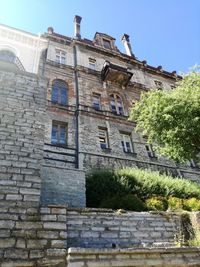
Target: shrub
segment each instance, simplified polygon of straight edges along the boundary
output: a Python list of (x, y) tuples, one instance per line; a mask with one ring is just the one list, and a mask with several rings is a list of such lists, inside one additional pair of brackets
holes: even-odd
[(122, 184), (127, 187), (128, 185), (129, 190), (135, 194), (142, 199), (147, 199), (153, 195), (164, 196), (172, 196), (180, 198), (189, 198), (193, 197), (200, 198), (200, 185), (194, 182), (184, 179), (179, 178), (175, 178), (165, 175), (161, 175), (157, 172), (152, 171), (148, 170), (144, 170), (133, 168), (128, 168), (124, 169), (116, 170), (115, 172), (119, 179)]
[(146, 200), (146, 206), (148, 210), (162, 211), (166, 211), (168, 207), (168, 204), (166, 198), (160, 197), (153, 197)]
[(99, 207), (100, 203), (104, 200), (108, 198), (110, 198), (116, 195), (123, 195), (127, 193), (124, 188), (119, 181), (117, 176), (115, 175), (113, 171), (109, 170), (94, 170), (86, 176), (86, 201), (87, 207)]
[[(144, 170), (133, 168), (125, 168), (127, 169), (109, 170), (97, 170), (93, 171), (86, 176), (86, 201), (88, 207), (98, 207), (102, 205), (102, 201), (111, 199), (116, 196), (121, 198), (123, 196), (127, 194), (137, 195), (136, 196), (143, 201), (152, 197), (153, 196), (160, 196), (169, 198), (169, 208), (173, 210), (177, 208), (179, 209), (179, 199), (184, 199), (195, 198), (200, 199), (200, 185), (194, 182), (187, 180), (179, 178), (175, 178), (168, 176), (164, 175), (160, 175), (158, 172), (154, 172), (149, 170)], [(167, 205), (163, 204), (163, 208), (165, 209)], [(187, 209), (189, 209), (187, 205), (190, 205), (186, 204)], [(198, 209), (197, 207), (194, 209)], [(175, 197), (173, 198), (168, 197)]]
[(185, 210), (190, 211), (200, 211), (200, 200), (195, 198), (192, 198), (184, 200), (183, 207)]
[(134, 211), (144, 211), (146, 210), (146, 206), (144, 202), (136, 196), (131, 194), (127, 194), (129, 195), (121, 196), (114, 196), (114, 197), (103, 200), (100, 205), (101, 208), (122, 209)]
[(183, 199), (178, 198), (174, 197), (169, 196), (171, 197), (168, 198), (168, 210), (175, 211), (184, 209), (183, 208)]

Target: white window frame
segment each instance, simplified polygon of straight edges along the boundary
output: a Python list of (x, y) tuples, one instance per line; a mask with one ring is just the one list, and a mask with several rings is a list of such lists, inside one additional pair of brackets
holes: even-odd
[(145, 144), (146, 152), (147, 150), (147, 155), (151, 158), (156, 158), (155, 151), (154, 152), (152, 144)]
[[(51, 143), (54, 145), (67, 146), (67, 141), (68, 125), (66, 123), (57, 121), (52, 121), (51, 137)], [(53, 142), (52, 138), (53, 128), (53, 127), (57, 127), (58, 129), (58, 135), (56, 141), (57, 142)], [(65, 130), (65, 141), (63, 144), (61, 141), (62, 139), (60, 135), (61, 135), (61, 128), (62, 126)]]
[[(131, 135), (130, 133), (120, 133), (121, 137), (121, 144), (124, 152), (127, 153), (134, 153), (133, 146), (132, 142)], [(131, 144), (130, 145), (130, 147), (127, 146), (127, 143)]]
[(66, 63), (66, 54), (68, 54), (64, 51), (59, 49), (55, 49), (55, 59), (56, 63), (63, 64), (65, 65)]
[(89, 68), (93, 70), (96, 70), (96, 60), (92, 58), (89, 58)]
[[(93, 93), (92, 96), (92, 107), (96, 110), (101, 110), (101, 95), (97, 93)], [(97, 105), (95, 105), (95, 98), (97, 101), (96, 100)]]
[[(104, 128), (98, 127), (98, 133), (100, 148), (103, 149), (109, 149), (109, 145), (108, 134), (107, 128)], [(103, 141), (104, 139), (104, 143)]]
[[(112, 112), (117, 114), (118, 115), (123, 115), (121, 116), (125, 115), (123, 102), (121, 98), (118, 94), (112, 93), (114, 94), (110, 94), (110, 108)], [(119, 103), (120, 103), (122, 110), (122, 113), (119, 108)], [(115, 112), (112, 107), (113, 106), (115, 106)], [(112, 101), (115, 104), (113, 105), (111, 104)], [(120, 99), (120, 102), (119, 101)]]

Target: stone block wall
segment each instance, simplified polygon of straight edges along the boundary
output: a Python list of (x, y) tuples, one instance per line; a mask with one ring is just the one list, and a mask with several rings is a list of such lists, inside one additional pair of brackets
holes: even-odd
[(160, 244), (165, 245), (165, 244), (169, 245), (174, 244), (175, 238), (175, 234), (179, 232), (180, 222), (180, 215), (173, 213), (161, 213), (135, 212), (131, 212), (119, 213), (109, 210), (88, 209), (84, 210), (68, 210), (67, 217), (68, 247), (102, 248), (123, 247), (131, 247), (150, 246)]
[(42, 166), (42, 185), (41, 200), (42, 204), (66, 204), (72, 207), (85, 207), (86, 203), (85, 188), (85, 172), (80, 170), (75, 169), (71, 169), (64, 167), (57, 167), (46, 164)]
[(150, 267), (154, 266), (159, 267), (184, 267), (188, 266), (193, 267), (200, 267), (200, 248), (184, 248), (175, 248), (139, 249), (100, 249), (93, 249), (71, 248), (68, 251), (68, 267), (105, 267), (109, 266), (116, 267)]
[(35, 267), (46, 266), (53, 266), (66, 267), (66, 249), (67, 245), (66, 218), (66, 208), (57, 206), (47, 206), (49, 207), (33, 208), (8, 208), (0, 214), (0, 267), (14, 267), (31, 266)]
[(17, 73), (0, 70), (0, 184), (1, 188), (0, 191), (1, 207), (4, 211), (7, 207), (32, 206), (39, 205), (41, 182), (40, 173), (43, 156), (44, 132), (45, 110), (45, 93), (46, 81), (32, 74), (22, 72)]

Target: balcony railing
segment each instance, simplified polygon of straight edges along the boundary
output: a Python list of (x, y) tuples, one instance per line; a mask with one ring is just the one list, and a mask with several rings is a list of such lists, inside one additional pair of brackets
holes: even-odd
[(0, 61), (10, 62), (15, 64), (18, 68), (19, 70), (24, 71), (25, 71), (25, 69), (22, 64), (18, 57), (5, 54), (0, 54)]
[(95, 107), (84, 105), (80, 105), (79, 109), (80, 111), (84, 111), (89, 113), (93, 113), (99, 115), (109, 116), (112, 117), (114, 116), (115, 118), (119, 117), (117, 118), (127, 119), (128, 117), (127, 115), (117, 114), (117, 112), (113, 112), (108, 110), (96, 109)]

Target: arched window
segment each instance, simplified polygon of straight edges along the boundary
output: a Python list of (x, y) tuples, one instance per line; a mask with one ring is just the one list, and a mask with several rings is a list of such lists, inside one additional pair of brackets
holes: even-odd
[(53, 81), (52, 90), (52, 95), (51, 99), (53, 103), (57, 103), (63, 105), (67, 105), (68, 103), (68, 90), (67, 85), (64, 81), (60, 80), (55, 80)]
[(110, 97), (110, 107), (112, 112), (117, 114), (120, 115), (124, 115), (124, 110), (122, 101), (120, 97), (116, 94), (111, 94)]
[(14, 53), (8, 50), (1, 50), (0, 53), (0, 60), (4, 61), (13, 62), (14, 62), (16, 57)]

